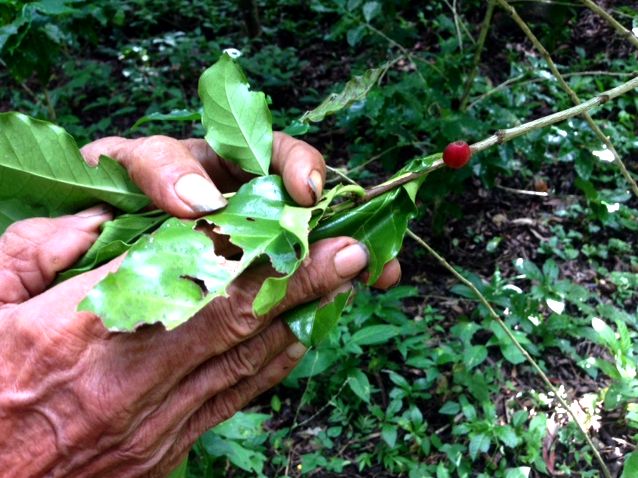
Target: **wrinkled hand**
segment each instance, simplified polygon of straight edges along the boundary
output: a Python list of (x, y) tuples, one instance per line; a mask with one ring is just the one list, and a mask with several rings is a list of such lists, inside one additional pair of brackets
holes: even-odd
[[(306, 352), (278, 316), (297, 305), (347, 289), (366, 267), (367, 253), (354, 239), (344, 237), (320, 241), (311, 247), (310, 257), (291, 280), (287, 298), (267, 316), (254, 317), (251, 302), (264, 279), (274, 271), (265, 265), (247, 271), (228, 288), (228, 298), (218, 298), (187, 323), (169, 332), (158, 326), (145, 327), (132, 334), (109, 333), (94, 314), (75, 311), (80, 300), (110, 271), (116, 270), (122, 258), (46, 290), (57, 273), (71, 266), (90, 246), (98, 234), (100, 225), (112, 216), (98, 206), (75, 215), (52, 219), (30, 219), (13, 224), (0, 238), (0, 468), (2, 476), (88, 476), (93, 477), (164, 476), (180, 462), (201, 433), (231, 416), (257, 395), (281, 381)], [(201, 140), (179, 141), (162, 136), (135, 140), (107, 138), (88, 145), (82, 152), (88, 162), (95, 162), (101, 153), (119, 160), (156, 205), (177, 216), (194, 217), (224, 205), (219, 192), (236, 188), (249, 176), (217, 157)], [(325, 168), (320, 154), (306, 143), (278, 134), (274, 146), (273, 171), (282, 175), (290, 195), (302, 205), (311, 205), (321, 193)], [(396, 260), (388, 264), (377, 285), (384, 288), (398, 281), (400, 271)]]

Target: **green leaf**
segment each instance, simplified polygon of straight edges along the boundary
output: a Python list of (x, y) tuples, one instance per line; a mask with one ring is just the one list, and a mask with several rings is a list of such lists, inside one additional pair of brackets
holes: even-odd
[(622, 474), (620, 478), (633, 478), (638, 476), (638, 452), (634, 451), (627, 456), (624, 463)]
[(145, 236), (133, 246), (117, 271), (110, 274), (91, 290), (77, 309), (93, 312), (101, 318), (107, 329), (114, 331), (133, 331), (140, 325), (160, 322), (169, 330), (181, 325), (212, 300), (225, 294), (226, 287), (241, 271), (239, 263), (215, 255), (212, 240), (203, 233), (194, 230), (196, 222), (170, 218), (153, 235)]
[(338, 294), (335, 299), (327, 304), (320, 306), (320, 301), (316, 301), (300, 306), (285, 314), (284, 319), (295, 336), (301, 342), (307, 347), (316, 346), (328, 336), (336, 324), (350, 296), (350, 292)]
[(468, 370), (473, 368), (477, 366), (483, 362), (487, 358), (488, 352), (487, 347), (480, 345), (475, 345), (466, 349), (463, 355), (463, 360)]
[(490, 437), (484, 434), (476, 434), (471, 436), (469, 447), (469, 453), (472, 460), (476, 459), (479, 453), (485, 453), (489, 450), (491, 442)]
[[(315, 122), (321, 122), (325, 117), (336, 113), (358, 101), (364, 100), (368, 93), (390, 66), (386, 62), (382, 67), (366, 70), (362, 76), (355, 76), (347, 82), (342, 91), (338, 93), (333, 93), (326, 97), (322, 103), (312, 110), (305, 112), (298, 121), (302, 123)], [(363, 28), (361, 26), (348, 32), (349, 40), (358, 41), (363, 33)]]
[[(150, 201), (130, 180), (125, 169), (111, 159), (102, 156), (98, 167), (91, 167), (86, 164), (73, 138), (61, 128), (50, 123), (34, 119), (21, 113), (0, 113), (0, 217), (5, 225), (11, 217), (23, 218), (38, 210), (52, 216), (75, 212), (98, 202), (105, 202), (125, 211), (133, 212), (147, 205)], [(24, 203), (24, 209), (16, 206), (20, 203)]]
[(285, 275), (282, 277), (270, 277), (264, 282), (253, 303), (254, 312), (259, 315), (265, 314), (282, 300), (286, 293), (289, 279), (307, 256), (309, 247), (308, 243), (309, 223), (312, 216), (312, 208), (298, 207), (286, 192), (281, 177), (273, 175), (254, 179), (240, 188), (236, 195), (232, 197), (225, 209), (203, 218), (208, 222), (217, 226), (220, 233), (230, 236), (230, 242), (239, 247), (244, 251), (241, 261), (246, 266), (262, 255), (267, 255), (276, 271)]
[(531, 471), (531, 467), (525, 466), (513, 468), (508, 468), (505, 473), (505, 478), (529, 478)]
[(205, 71), (200, 78), (198, 91), (203, 104), (202, 122), (206, 132), (206, 140), (217, 154), (225, 159), (238, 163), (243, 170), (260, 175), (268, 174), (271, 159), (273, 137), (271, 116), (264, 93), (250, 91), (248, 82), (242, 70), (228, 54), (224, 53), (216, 63)]
[(366, 22), (370, 22), (373, 19), (380, 13), (381, 9), (381, 4), (376, 1), (369, 1), (364, 4), (362, 8), (363, 14)]
[(365, 373), (358, 369), (355, 369), (350, 372), (348, 379), (348, 384), (352, 391), (360, 398), (365, 402), (369, 403), (370, 399), (370, 395), (371, 389), (370, 384), (368, 378)]
[[(212, 241), (204, 234), (195, 230), (196, 221), (181, 221), (171, 217), (151, 236), (145, 236), (132, 247), (118, 271), (109, 275), (93, 289), (80, 305), (80, 310), (89, 310), (101, 317), (106, 327), (111, 330), (130, 331), (142, 324), (160, 322), (169, 330), (186, 321), (213, 299), (225, 294), (226, 286), (244, 270), (259, 258), (268, 257), (276, 271), (285, 276), (267, 278), (253, 303), (254, 312), (261, 315), (267, 312), (285, 296), (289, 279), (308, 254), (308, 231), (313, 212), (323, 213), (323, 206), (308, 208), (297, 207), (288, 195), (279, 176), (257, 177), (241, 187), (224, 210), (201, 219), (215, 225), (219, 233), (228, 235), (231, 242), (244, 250), (240, 261), (227, 260), (215, 254)], [(328, 333), (327, 328), (337, 315), (335, 311), (346, 302), (342, 297), (335, 304), (319, 309), (312, 333), (318, 340)]]
[(444, 404), (439, 410), (440, 415), (441, 414), (448, 415), (456, 415), (461, 411), (461, 407), (460, 406), (457, 402), (453, 401), (448, 401), (444, 403)]
[(43, 206), (33, 207), (20, 200), (14, 199), (6, 199), (4, 200), (0, 200), (0, 234), (10, 225), (14, 222), (33, 217), (41, 217), (49, 215), (47, 209)]
[(169, 474), (168, 478), (186, 478), (187, 474), (188, 466), (188, 455), (180, 464), (180, 465)]
[(363, 328), (354, 333), (351, 338), (351, 342), (358, 345), (372, 345), (386, 342), (399, 334), (400, 330), (397, 326), (383, 324), (381, 325), (374, 325)]
[(499, 440), (506, 446), (510, 448), (514, 448), (518, 446), (521, 440), (517, 435), (515, 431), (512, 427), (508, 425), (498, 426), (496, 429), (496, 434)]
[(179, 109), (177, 110), (173, 110), (168, 113), (161, 113), (157, 112), (151, 113), (140, 118), (135, 122), (131, 128), (132, 131), (144, 124), (151, 122), (166, 121), (172, 122), (191, 121), (197, 121), (201, 119), (201, 112), (183, 109)]
[(384, 424), (381, 431), (381, 436), (382, 438), (390, 448), (394, 448), (397, 439), (398, 429), (396, 425)]
[(74, 276), (93, 269), (127, 251), (137, 239), (168, 219), (169, 216), (161, 211), (155, 211), (122, 215), (104, 224), (100, 235), (96, 241), (80, 260), (70, 269), (59, 274), (57, 279), (58, 283)]
[(385, 264), (396, 257), (402, 245), (408, 222), (416, 213), (416, 207), (413, 200), (413, 193), (405, 185), (383, 194), (361, 205), (329, 218), (312, 231), (310, 238), (312, 242), (324, 238), (342, 236), (351, 236), (364, 243), (370, 252), (368, 284), (372, 284), (379, 278)]

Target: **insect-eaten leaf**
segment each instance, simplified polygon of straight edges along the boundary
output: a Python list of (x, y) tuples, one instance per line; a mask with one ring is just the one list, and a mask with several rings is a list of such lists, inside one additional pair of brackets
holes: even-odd
[(309, 226), (313, 208), (298, 207), (285, 190), (282, 179), (278, 176), (273, 175), (254, 179), (240, 188), (236, 195), (231, 198), (226, 208), (203, 219), (214, 225), (219, 233), (229, 236), (230, 242), (243, 250), (242, 262), (246, 267), (259, 257), (267, 255), (274, 269), (284, 276), (267, 278), (257, 295), (253, 304), (254, 312), (259, 315), (266, 313), (281, 301), (285, 295), (289, 279), (307, 256), (309, 248), (308, 242)]
[(338, 194), (339, 189), (329, 192), (328, 198), (312, 208), (298, 207), (286, 192), (281, 177), (272, 175), (254, 179), (240, 188), (224, 210), (201, 219), (215, 227), (216, 232), (229, 236), (229, 240), (244, 251), (241, 258), (234, 261), (216, 255), (212, 241), (205, 234), (194, 229), (198, 221), (182, 221), (175, 218), (168, 219), (153, 235), (146, 235), (131, 247), (119, 270), (109, 275), (94, 288), (80, 305), (80, 309), (96, 313), (110, 330), (130, 331), (142, 324), (161, 322), (169, 330), (186, 321), (213, 299), (224, 295), (227, 287), (240, 273), (260, 258), (267, 256), (276, 272), (283, 275), (266, 279), (253, 304), (254, 312), (259, 315), (267, 313), (282, 300), (286, 293), (289, 279), (308, 255), (309, 224), (325, 211), (324, 203), (328, 202)]
[(225, 52), (216, 63), (205, 71), (200, 78), (198, 90), (203, 106), (202, 123), (206, 132), (205, 138), (214, 151), (223, 158), (235, 162), (244, 170), (259, 175), (267, 175), (271, 161), (273, 136), (272, 129), (272, 118), (264, 93), (251, 91), (241, 67)]
[(63, 129), (50, 123), (34, 119), (19, 113), (0, 113), (0, 227), (0, 234), (11, 221), (39, 215), (52, 216), (75, 212), (98, 202), (105, 202), (127, 212), (137, 211), (148, 204), (149, 200), (131, 181), (125, 169), (110, 158), (101, 157), (99, 167), (90, 167), (84, 160), (73, 138)]
[(205, 234), (194, 229), (197, 221), (186, 221), (172, 218), (167, 221), (152, 235), (145, 236), (129, 250), (128, 254), (116, 272), (110, 274), (94, 287), (80, 304), (78, 309), (93, 312), (101, 318), (106, 328), (112, 331), (132, 331), (141, 325), (160, 322), (169, 330), (181, 325), (212, 300), (225, 294), (226, 288), (239, 273), (241, 265), (236, 261), (231, 261), (215, 254), (213, 242)]

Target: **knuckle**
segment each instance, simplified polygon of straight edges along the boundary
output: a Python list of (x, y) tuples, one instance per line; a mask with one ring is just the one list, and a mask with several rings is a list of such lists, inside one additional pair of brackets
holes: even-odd
[(332, 287), (325, 278), (325, 273), (322, 273), (320, 266), (316, 261), (312, 261), (297, 270), (294, 277), (295, 285), (300, 295), (305, 298), (313, 298), (325, 295), (331, 291)]
[(246, 291), (241, 287), (235, 287), (231, 286), (231, 290), (227, 299), (223, 299), (215, 303), (217, 315), (221, 318), (221, 324), (225, 332), (232, 341), (241, 341), (255, 334), (261, 327), (263, 320), (259, 318), (253, 313), (252, 306), (253, 296)]
[(232, 371), (233, 375), (239, 378), (247, 377), (255, 375), (263, 366), (265, 359), (268, 354), (268, 347), (263, 337), (258, 335), (248, 343), (243, 343), (234, 348), (229, 351), (229, 366)]
[(208, 426), (213, 426), (230, 418), (242, 407), (243, 399), (238, 390), (234, 388), (230, 388), (222, 395), (215, 399), (212, 405), (211, 414), (210, 414)]

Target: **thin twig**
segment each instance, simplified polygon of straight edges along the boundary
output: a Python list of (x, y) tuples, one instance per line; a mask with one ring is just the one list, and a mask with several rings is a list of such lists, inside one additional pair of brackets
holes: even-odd
[(571, 108), (536, 119), (518, 126), (499, 131), (491, 136), (471, 145), (473, 152), (483, 151), (495, 145), (504, 143), (535, 130), (546, 127), (582, 114), (590, 110), (630, 91), (638, 87), (638, 76), (616, 87), (599, 94), (591, 99)]
[[(492, 135), (471, 145), (472, 152), (477, 153), (499, 144), (503, 144), (532, 131), (543, 128), (582, 114), (638, 87), (638, 76), (623, 84), (598, 95), (589, 100), (571, 108), (533, 120), (518, 126), (498, 131)], [(421, 159), (433, 159), (438, 156), (429, 166), (422, 171), (407, 173), (367, 189), (364, 195), (355, 201), (346, 201), (335, 206), (332, 212), (339, 212), (369, 201), (391, 190), (418, 179), (443, 166), (443, 162), (440, 158), (440, 152), (434, 155), (426, 156)], [(338, 175), (351, 184), (358, 184), (346, 174), (335, 168), (328, 167), (328, 170)]]
[(460, 110), (465, 112), (469, 98), (474, 81), (477, 75), (480, 61), (485, 42), (488, 34), (495, 6), (494, 0), (489, 0), (485, 16), (483, 20), (473, 61), (473, 65), (465, 85), (464, 93), (460, 102)]
[[(475, 98), (470, 104), (467, 109), (472, 109), (480, 102), (492, 95), (512, 84), (524, 79), (527, 74), (522, 74), (507, 80), (492, 88), (485, 93)], [(627, 77), (632, 76), (632, 73), (614, 72), (592, 70), (590, 71), (575, 72), (563, 73), (564, 78), (575, 76), (594, 76), (598, 77), (602, 76), (615, 77)], [(547, 81), (547, 78), (534, 78), (525, 81), (521, 81), (517, 86)]]
[(548, 377), (538, 364), (516, 338), (510, 329), (500, 317), (482, 293), (478, 290), (474, 284), (462, 275), (439, 254), (425, 241), (409, 229), (406, 230), (408, 236), (409, 236), (425, 249), (458, 280), (471, 289), (478, 299), (488, 311), (493, 320), (497, 323), (518, 350), (526, 359), (531, 366), (539, 375), (547, 387), (555, 396), (558, 401), (579, 428), (588, 444), (591, 448), (606, 478), (612, 478), (611, 474), (597, 448), (581, 422), (565, 400), (560, 394), (559, 390), (552, 384)]
[[(526, 23), (518, 14), (515, 8), (510, 5), (507, 0), (496, 0), (502, 8), (506, 10), (544, 58), (553, 74), (561, 87), (568, 95), (575, 105), (579, 105), (581, 102), (578, 96), (568, 84), (558, 69), (551, 56)], [(635, 196), (638, 197), (638, 185), (631, 175), (611, 141), (594, 121), (586, 110), (582, 116), (594, 133), (613, 155), (615, 163), (628, 183)]]
[(463, 41), (460, 24), (459, 20), (459, 16), (456, 9), (457, 5), (457, 0), (453, 0), (452, 4), (449, 3), (449, 0), (444, 0), (444, 2), (448, 7), (451, 11), (453, 16), (455, 28), (458, 40), (459, 47), (461, 52), (464, 50), (463, 45)]
[(528, 195), (532, 196), (545, 197), (549, 196), (549, 193), (547, 192), (534, 191), (517, 189), (504, 186), (498, 184), (497, 183), (496, 188), (516, 194)]
[(593, 1), (591, 0), (581, 0), (582, 3), (595, 13), (602, 17), (606, 22), (618, 32), (618, 34), (625, 38), (637, 48), (638, 48), (638, 37), (631, 31), (626, 28), (605, 10)]
[(313, 420), (327, 409), (330, 405), (334, 405), (334, 401), (341, 393), (350, 380), (351, 380), (349, 376), (342, 384), (336, 393), (320, 408), (312, 415), (308, 418), (301, 422), (297, 424), (293, 425), (292, 429), (296, 429), (305, 425)]

